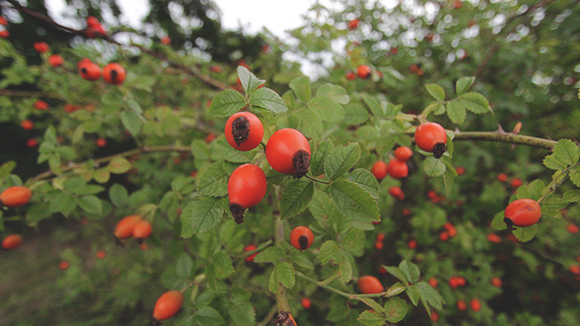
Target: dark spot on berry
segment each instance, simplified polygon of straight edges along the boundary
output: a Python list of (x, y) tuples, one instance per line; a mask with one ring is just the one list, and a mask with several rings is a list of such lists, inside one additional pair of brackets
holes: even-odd
[(446, 147), (445, 143), (439, 142), (441, 143), (436, 143), (434, 147), (433, 148), (434, 157), (437, 159), (441, 158), (445, 152), (446, 151)]
[(118, 77), (118, 73), (117, 71), (113, 69), (110, 73), (111, 81), (115, 82)]
[(298, 242), (301, 250), (304, 250), (308, 248), (308, 241), (309, 243), (307, 236), (302, 235), (298, 238)]
[(232, 214), (236, 223), (238, 224), (242, 224), (244, 221), (244, 211), (245, 209), (240, 205), (235, 203), (231, 203), (229, 206), (230, 211)]
[(232, 122), (232, 135), (235, 142), (238, 147), (246, 140), (248, 139), (250, 132), (250, 125), (249, 120), (245, 117), (241, 116), (237, 118)]
[(83, 74), (87, 74), (87, 69), (83, 67), (82, 69), (81, 67), (81, 73)]
[(295, 172), (292, 176), (297, 179), (303, 177), (308, 171), (308, 169), (310, 165), (310, 154), (307, 152), (303, 150), (298, 150), (294, 155), (292, 159), (294, 168), (295, 168)]

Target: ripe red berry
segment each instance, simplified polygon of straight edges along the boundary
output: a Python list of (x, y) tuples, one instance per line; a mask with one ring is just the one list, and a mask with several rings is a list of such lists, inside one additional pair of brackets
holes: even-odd
[(211, 133), (207, 135), (205, 139), (205, 142), (209, 144), (210, 143), (217, 138), (214, 134)]
[(71, 265), (70, 264), (68, 261), (64, 261), (64, 260), (59, 263), (59, 269), (64, 270), (69, 269), (67, 268)]
[(504, 173), (500, 173), (497, 177), (497, 180), (501, 182), (506, 182), (508, 179), (508, 175)]
[(101, 25), (99, 21), (96, 17), (92, 16), (88, 16), (86, 20), (87, 26), (91, 27), (95, 27)]
[(480, 311), (482, 306), (480, 301), (479, 300), (474, 298), (475, 299), (472, 299), (470, 303), (471, 309), (475, 312), (476, 312)]
[(570, 272), (574, 273), (572, 274), (576, 274), (580, 275), (580, 266), (576, 265), (573, 265), (569, 267)]
[(411, 158), (413, 154), (412, 150), (408, 147), (404, 146), (399, 146), (401, 147), (396, 148), (394, 152), (395, 157), (400, 160), (403, 161), (407, 161)]
[(507, 206), (504, 213), (504, 222), (509, 226), (527, 227), (537, 223), (541, 216), (541, 209), (539, 204), (535, 200), (529, 199), (520, 199), (514, 201)]
[(114, 236), (118, 239), (125, 239), (129, 238), (133, 236), (133, 231), (136, 224), (142, 221), (142, 216), (138, 215), (132, 215), (125, 217), (120, 221), (119, 221), (114, 232)]
[(38, 141), (36, 139), (32, 138), (27, 140), (27, 147), (28, 147), (32, 148), (37, 146), (38, 145)]
[(9, 31), (5, 29), (4, 30), (0, 30), (0, 37), (3, 38), (8, 38), (10, 35)]
[(210, 71), (215, 73), (219, 73), (222, 72), (222, 67), (219, 65), (211, 65), (209, 68)]
[(385, 247), (384, 246), (383, 242), (377, 241), (375, 243), (375, 249), (377, 250), (381, 250)]
[(376, 241), (379, 242), (380, 242), (384, 241), (385, 237), (385, 234), (381, 232), (382, 233), (378, 233), (376, 237)]
[(85, 58), (80, 62), (79, 61), (78, 66), (79, 72), (82, 78), (86, 80), (93, 81), (99, 79), (101, 75), (101, 69), (97, 64), (92, 62), (89, 59)]
[(448, 232), (446, 231), (444, 231), (439, 234), (439, 236), (440, 240), (444, 242), (448, 240), (449, 238), (450, 237)]
[(444, 153), (446, 151), (447, 135), (444, 128), (440, 125), (436, 123), (432, 122), (427, 122), (429, 123), (424, 123), (418, 126), (415, 132), (415, 141), (418, 147), (427, 152), (433, 152), (435, 158), (440, 158)]
[(265, 153), (268, 162), (273, 169), (284, 174), (290, 174), (297, 178), (303, 177), (307, 172), (310, 165), (310, 158), (311, 152), (309, 143), (305, 136), (297, 130), (289, 128), (277, 130), (270, 138), (267, 144)]
[(467, 309), (467, 305), (465, 301), (463, 300), (458, 300), (457, 303), (457, 308), (461, 311), (465, 311)]
[(37, 110), (48, 110), (49, 108), (49, 106), (47, 102), (41, 100), (37, 100), (34, 104), (33, 107)]
[(107, 145), (106, 139), (102, 138), (98, 138), (96, 141), (96, 145), (99, 147), (103, 147)]
[(309, 228), (305, 226), (298, 226), (293, 229), (290, 235), (290, 242), (295, 248), (300, 250), (304, 250), (308, 248), (312, 245), (314, 238), (313, 232)]
[(267, 189), (267, 184), (266, 177), (262, 169), (256, 165), (252, 164), (244, 164), (237, 168), (231, 175), (228, 181), (228, 185), (229, 207), (234, 217), (235, 221), (239, 224), (243, 223), (245, 209), (255, 206), (262, 200), (266, 193)]
[(436, 288), (438, 286), (438, 282), (436, 278), (433, 277), (429, 279), (428, 282), (433, 288)]
[(494, 287), (499, 288), (502, 286), (502, 282), (500, 278), (496, 276), (494, 276), (493, 278), (492, 276), (491, 283)]
[(388, 191), (390, 195), (394, 197), (395, 199), (402, 200), (405, 198), (405, 195), (401, 188), (397, 186), (391, 186)]
[(13, 186), (4, 190), (0, 195), (0, 206), (3, 206), (11, 208), (15, 208), (20, 207), (28, 203), (32, 196), (32, 192), (29, 188), (22, 186)]
[(359, 65), (357, 68), (357, 74), (359, 78), (364, 79), (368, 78), (370, 75), (372, 70), (371, 69), (368, 65)]
[(403, 208), (401, 212), (403, 216), (407, 216), (410, 215), (411, 212), (410, 209), (406, 208)]
[(21, 127), (25, 130), (30, 130), (34, 129), (34, 123), (31, 121), (27, 119), (26, 119), (21, 122)]
[(381, 274), (386, 274), (388, 272), (386, 268), (382, 266), (378, 268), (378, 273)]
[(513, 188), (517, 188), (521, 186), (523, 183), (521, 179), (517, 178), (513, 178), (510, 183), (510, 184)]
[(437, 312), (433, 311), (432, 310), (431, 315), (430, 319), (434, 322), (437, 322), (439, 320), (439, 316)]
[(446, 222), (444, 226), (444, 227), (447, 231), (449, 235), (449, 237), (455, 237), (457, 234), (457, 230), (452, 223), (448, 222)]
[(64, 60), (60, 55), (54, 54), (48, 58), (48, 62), (52, 67), (56, 67), (61, 66), (64, 62)]
[(354, 72), (350, 71), (346, 73), (346, 78), (351, 81), (356, 80), (356, 74)]
[(376, 277), (372, 276), (361, 276), (358, 280), (358, 287), (361, 293), (366, 294), (375, 294), (380, 293), (384, 291), (384, 287), (381, 283)]
[(126, 72), (124, 68), (120, 65), (116, 63), (110, 63), (103, 68), (103, 78), (107, 82), (114, 85), (119, 85), (123, 83), (126, 77)]
[(165, 36), (161, 38), (161, 43), (165, 45), (169, 45), (171, 42), (171, 38), (169, 36)]
[(301, 299), (301, 305), (302, 305), (304, 309), (310, 309), (312, 304), (310, 299), (306, 297), (305, 297)]
[(21, 236), (16, 234), (12, 234), (5, 237), (2, 242), (2, 248), (6, 250), (9, 250), (14, 249), (21, 245), (21, 244), (23, 240)]
[(390, 160), (387, 169), (390, 176), (395, 179), (400, 179), (404, 178), (408, 176), (409, 169), (407, 163), (404, 161), (399, 160), (395, 158)]
[(579, 227), (577, 225), (573, 224), (569, 224), (566, 226), (566, 230), (571, 234), (577, 234), (579, 231)]
[(413, 239), (412, 239), (408, 241), (408, 248), (411, 249), (415, 249), (417, 246), (417, 241)]
[(359, 19), (354, 19), (349, 21), (349, 29), (352, 30), (357, 28), (359, 24)]
[(371, 173), (374, 175), (377, 180), (381, 180), (385, 178), (387, 176), (388, 172), (388, 164), (383, 161), (378, 161), (373, 164), (373, 165), (371, 169)]
[(0, 17), (0, 25), (5, 26), (9, 25), (8, 24), (7, 20), (3, 17)]
[[(250, 244), (251, 245), (247, 245), (243, 250), (245, 252), (252, 251), (257, 249), (257, 246)], [(246, 257), (245, 261), (249, 262), (253, 262), (254, 259), (257, 254), (258, 256), (258, 253), (255, 253), (251, 255), (247, 257)]]
[(462, 166), (459, 166), (455, 167), (456, 172), (458, 176), (460, 176), (464, 174), (465, 172), (465, 168), (462, 167)]
[(152, 226), (150, 222), (143, 220), (137, 223), (136, 223), (133, 229), (132, 233), (133, 237), (137, 240), (138, 243), (142, 243), (144, 239), (148, 238), (151, 235), (152, 231)]
[(153, 314), (153, 318), (158, 321), (162, 321), (170, 318), (177, 314), (183, 305), (184, 297), (182, 293), (178, 291), (169, 291), (160, 296), (156, 302)]
[(493, 243), (497, 243), (496, 244), (501, 242), (501, 237), (496, 234), (492, 233), (491, 233), (487, 235), (487, 240)]
[(96, 255), (98, 259), (104, 259), (106, 256), (106, 252), (104, 250), (101, 250), (97, 251)]
[(458, 9), (462, 8), (463, 4), (464, 3), (460, 0), (455, 0), (453, 4), (453, 8)]
[(233, 115), (227, 120), (224, 131), (227, 142), (234, 148), (241, 151), (249, 151), (257, 147), (261, 143), (264, 133), (264, 129), (262, 123), (258, 117), (251, 113), (247, 112), (240, 112)]
[(47, 43), (45, 42), (35, 42), (33, 46), (36, 51), (41, 54), (49, 51), (49, 47)]

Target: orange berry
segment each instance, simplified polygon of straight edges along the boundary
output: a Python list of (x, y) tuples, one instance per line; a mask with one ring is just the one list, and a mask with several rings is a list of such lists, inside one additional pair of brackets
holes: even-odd
[(97, 258), (102, 259), (106, 257), (106, 252), (102, 250), (98, 250), (96, 254)]
[(132, 233), (133, 237), (137, 239), (137, 241), (141, 243), (142, 241), (150, 236), (152, 232), (152, 226), (150, 222), (143, 220), (135, 224)]
[[(243, 250), (245, 252), (252, 251), (257, 249), (257, 246), (250, 244), (251, 245), (247, 245)], [(254, 253), (246, 258), (245, 261), (249, 262), (253, 262), (254, 259), (257, 254), (258, 256), (258, 253)]]
[(114, 234), (117, 239), (126, 239), (133, 236), (133, 230), (136, 224), (140, 222), (143, 218), (139, 215), (131, 215), (124, 218), (117, 224)]
[(432, 321), (437, 322), (439, 320), (439, 316), (437, 312), (433, 311), (432, 313), (431, 311), (431, 317), (430, 317)]
[(107, 142), (105, 138), (99, 138), (96, 140), (96, 144), (98, 147), (102, 147), (106, 146)]
[(59, 269), (64, 270), (68, 269), (68, 268), (70, 265), (71, 264), (67, 261), (64, 260), (59, 263)]
[(114, 85), (119, 85), (123, 83), (126, 77), (126, 72), (124, 68), (120, 65), (116, 63), (110, 63), (103, 68), (103, 73), (102, 71), (103, 78), (107, 82)]
[(21, 127), (25, 130), (30, 130), (34, 129), (34, 123), (31, 121), (27, 119), (26, 119), (21, 122)]
[(366, 275), (368, 276), (361, 276), (358, 280), (358, 286), (360, 291), (364, 294), (373, 294), (380, 293), (384, 291), (384, 287), (381, 283), (376, 277)]
[(305, 297), (301, 299), (301, 305), (302, 305), (304, 309), (310, 309), (312, 304), (310, 299), (306, 297)]
[(174, 316), (181, 308), (183, 304), (184, 298), (183, 294), (178, 291), (169, 291), (160, 296), (156, 302), (154, 309), (153, 315), (154, 319), (158, 321), (162, 321), (170, 318)]
[(2, 248), (6, 250), (9, 250), (14, 249), (21, 245), (21, 244), (23, 240), (21, 236), (16, 234), (12, 234), (5, 237), (2, 242)]
[(502, 286), (502, 281), (499, 277), (496, 276), (492, 277), (491, 282), (491, 283), (494, 287), (499, 288)]
[(509, 178), (507, 174), (503, 173), (502, 173), (497, 176), (497, 180), (501, 182), (506, 182), (508, 179)]
[(433, 277), (429, 279), (428, 282), (433, 288), (436, 288), (438, 286), (438, 282), (436, 278)]
[(5, 206), (11, 208), (15, 208), (20, 207), (26, 204), (30, 200), (32, 196), (32, 192), (29, 188), (22, 186), (13, 186), (4, 190), (0, 195), (0, 205)]

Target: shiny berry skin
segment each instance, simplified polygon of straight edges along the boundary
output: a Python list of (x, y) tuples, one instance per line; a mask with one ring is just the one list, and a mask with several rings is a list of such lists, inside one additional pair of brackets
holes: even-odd
[(371, 172), (377, 180), (381, 180), (385, 178), (388, 174), (388, 166), (386, 162), (382, 161), (378, 161), (373, 164), (373, 165), (371, 169)]
[(34, 49), (39, 53), (45, 53), (49, 51), (49, 47), (47, 43), (45, 42), (35, 42), (34, 45)]
[(47, 102), (41, 100), (37, 100), (34, 104), (33, 107), (37, 110), (48, 110), (49, 108), (49, 106)]
[(107, 139), (102, 138), (98, 138), (96, 141), (96, 145), (99, 147), (105, 147), (107, 143), (106, 140)]
[(21, 122), (21, 127), (25, 130), (30, 130), (34, 129), (34, 123), (31, 121), (27, 119), (26, 119)]
[(541, 216), (541, 209), (539, 204), (535, 200), (529, 199), (520, 199), (514, 201), (507, 206), (504, 213), (504, 221), (508, 226), (527, 227), (532, 225), (538, 222)]
[(106, 256), (106, 252), (102, 250), (98, 250), (100, 251), (97, 251), (96, 255), (98, 259), (104, 259)]
[(9, 250), (14, 249), (21, 245), (21, 244), (23, 240), (21, 236), (16, 234), (12, 234), (5, 237), (2, 242), (2, 248), (6, 250)]
[(393, 159), (389, 161), (388, 168), (388, 172), (391, 177), (395, 179), (400, 179), (404, 178), (408, 176), (409, 169), (407, 163), (403, 161), (397, 159)]
[(574, 224), (569, 224), (566, 226), (566, 230), (571, 234), (577, 234), (579, 231), (579, 227)]
[(116, 63), (110, 63), (103, 68), (103, 73), (102, 71), (103, 78), (107, 82), (114, 85), (119, 85), (123, 83), (126, 77), (126, 72), (124, 68), (120, 65)]
[(354, 19), (349, 21), (349, 29), (352, 30), (357, 28), (359, 24), (359, 19)]
[(493, 243), (501, 243), (501, 237), (496, 234), (492, 233), (491, 233), (487, 235), (487, 240)]
[(396, 199), (401, 200), (405, 199), (405, 195), (401, 188), (396, 186), (391, 186), (388, 191), (390, 195)]
[[(253, 251), (257, 249), (257, 246), (250, 244), (251, 245), (247, 245), (243, 250), (244, 252)], [(253, 262), (254, 259), (257, 254), (258, 256), (258, 253), (255, 253), (251, 255), (247, 257), (246, 257), (245, 261), (249, 262)]]
[(48, 63), (53, 67), (58, 67), (64, 64), (64, 60), (60, 55), (54, 54), (48, 58)]
[(498, 277), (492, 277), (491, 282), (491, 283), (494, 287), (499, 288), (502, 286), (502, 282), (500, 278)]
[(0, 37), (3, 38), (8, 38), (10, 35), (9, 31), (5, 29), (4, 30), (0, 30)]
[(295, 129), (289, 128), (277, 130), (268, 141), (265, 152), (267, 160), (271, 167), (278, 172), (292, 175), (296, 178), (301, 178), (306, 174), (310, 165), (310, 160), (311, 150), (308, 141), (304, 135)]
[(144, 219), (139, 215), (132, 215), (125, 217), (120, 221), (119, 221), (114, 232), (114, 236), (118, 239), (126, 239), (132, 237), (135, 225)]
[(456, 172), (458, 176), (460, 176), (464, 174), (465, 172), (465, 168), (462, 167), (462, 166), (459, 166), (455, 167)]
[(243, 223), (244, 216), (243, 213), (245, 209), (255, 206), (262, 200), (266, 193), (267, 189), (267, 184), (266, 177), (262, 169), (256, 165), (252, 164), (245, 164), (238, 167), (231, 175), (228, 181), (228, 186), (229, 206), (236, 222), (239, 224)]
[(357, 68), (357, 74), (359, 78), (364, 79), (368, 78), (370, 75), (372, 70), (371, 69), (368, 65), (359, 65)]
[(502, 173), (497, 176), (497, 180), (501, 182), (506, 182), (508, 179), (508, 175), (504, 173)]
[(358, 287), (361, 293), (364, 294), (375, 294), (380, 293), (384, 291), (384, 287), (381, 283), (376, 277), (372, 276), (361, 276), (358, 280)]
[(184, 297), (182, 293), (178, 291), (169, 291), (160, 296), (156, 302), (153, 314), (153, 318), (158, 321), (162, 321), (170, 318), (177, 314), (183, 305)]
[(399, 160), (403, 161), (407, 161), (411, 158), (413, 154), (412, 150), (408, 147), (404, 146), (399, 146), (401, 147), (396, 148), (394, 152), (395, 157)]
[(38, 145), (38, 141), (36, 139), (32, 138), (30, 139), (28, 139), (26, 145), (27, 143), (27, 147), (32, 148), (37, 146)]
[(353, 81), (356, 80), (356, 74), (354, 72), (350, 71), (346, 73), (346, 76), (347, 80)]
[(13, 186), (4, 190), (0, 195), (0, 206), (5, 206), (11, 208), (15, 208), (20, 207), (28, 203), (32, 196), (32, 192), (29, 188), (22, 186)]
[(429, 279), (428, 282), (433, 288), (436, 288), (438, 286), (438, 282), (436, 278), (433, 277)]
[(86, 58), (79, 62), (78, 65), (79, 73), (83, 79), (91, 81), (94, 81), (100, 78), (101, 74), (101, 69), (97, 64), (90, 61), (90, 60)]
[(447, 135), (444, 128), (440, 125), (436, 123), (432, 122), (427, 122), (429, 123), (424, 123), (418, 126), (415, 132), (415, 141), (418, 147), (425, 151), (434, 153), (434, 158), (440, 158), (444, 153), (446, 149)]
[(481, 302), (477, 299), (473, 298), (470, 303), (471, 309), (475, 312), (476, 312), (480, 311), (482, 306), (481, 307)]
[(144, 239), (148, 238), (151, 235), (152, 231), (152, 226), (150, 222), (143, 220), (137, 223), (136, 223), (133, 229), (132, 234), (135, 239), (140, 243), (142, 243)]
[(311, 300), (308, 298), (305, 297), (301, 299), (301, 305), (302, 305), (304, 309), (310, 309), (312, 305)]
[(247, 112), (240, 112), (233, 115), (227, 120), (224, 131), (227, 142), (235, 149), (242, 151), (249, 151), (257, 147), (261, 143), (264, 133), (264, 129), (262, 123), (258, 117), (251, 113)]
[(292, 245), (297, 249), (302, 250), (308, 249), (312, 245), (314, 238), (312, 231), (308, 227), (302, 226), (298, 226), (293, 229), (290, 235), (290, 241)]
[(412, 239), (408, 241), (408, 248), (411, 249), (415, 249), (417, 246), (417, 241), (413, 239)]

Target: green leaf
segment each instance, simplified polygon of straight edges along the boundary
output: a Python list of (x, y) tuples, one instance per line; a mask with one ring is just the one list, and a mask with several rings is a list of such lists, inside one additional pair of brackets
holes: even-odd
[(379, 102), (374, 98), (368, 95), (364, 94), (362, 96), (363, 101), (369, 108), (375, 117), (381, 119), (386, 117), (386, 110), (383, 110), (383, 108)]
[(280, 210), (282, 219), (286, 219), (296, 215), (304, 211), (312, 199), (314, 191), (314, 186), (312, 181), (305, 179), (292, 180), (285, 188), (280, 199)]
[(490, 106), (488, 101), (482, 94), (474, 92), (467, 92), (458, 97), (458, 98), (465, 108), (473, 113), (480, 114), (489, 112), (493, 112)]
[(360, 148), (358, 143), (350, 143), (349, 145), (338, 147), (333, 150), (325, 162), (324, 167), (325, 176), (332, 180), (336, 179), (346, 172), (353, 166), (357, 163), (360, 158), (361, 154)]
[(571, 169), (569, 175), (571, 181), (578, 187), (580, 187), (580, 165)]
[(403, 272), (407, 280), (411, 283), (416, 283), (418, 280), (420, 275), (420, 271), (417, 265), (414, 264), (406, 260), (403, 260), (399, 265), (399, 269)]
[(330, 194), (344, 216), (349, 220), (357, 223), (366, 224), (370, 223), (373, 221), (378, 221), (380, 216), (377, 202), (372, 198), (371, 194), (366, 191), (356, 184), (350, 181), (344, 180), (339, 180), (332, 183), (329, 188)]
[(334, 145), (330, 139), (328, 139), (325, 141), (320, 143), (315, 148), (311, 142), (311, 146), (314, 150), (310, 162), (310, 170), (312, 175), (316, 177), (324, 172), (324, 164), (327, 158), (334, 149)]
[(321, 120), (317, 113), (311, 110), (301, 110), (291, 117), (291, 121), (295, 124), (295, 128), (301, 131), (306, 137), (310, 138), (314, 138), (318, 139), (321, 135), (323, 130), (323, 125)]
[(313, 270), (315, 269), (314, 265), (310, 259), (306, 255), (299, 251), (296, 251), (295, 254), (290, 257), (293, 263), (302, 268), (309, 270)]
[(100, 183), (105, 183), (109, 181), (110, 177), (110, 172), (108, 168), (100, 168), (94, 172), (94, 176), (93, 176), (95, 180), (96, 181)]
[(77, 199), (77, 204), (85, 211), (89, 213), (100, 214), (101, 214), (102, 210), (102, 204), (98, 197), (94, 196), (84, 196)]
[(544, 182), (538, 179), (527, 185), (524, 185), (518, 188), (516, 197), (519, 199), (526, 198), (537, 200), (541, 197), (544, 191), (545, 186)]
[(365, 122), (369, 119), (369, 115), (367, 110), (361, 104), (355, 103), (351, 103), (344, 107), (345, 114), (344, 123), (351, 125), (356, 125), (361, 124)]
[(500, 231), (506, 229), (507, 227), (506, 223), (504, 221), (505, 216), (504, 211), (500, 211), (502, 212), (497, 213), (494, 217), (491, 224), (491, 228), (497, 231)]
[(562, 199), (567, 202), (576, 202), (580, 201), (580, 190), (576, 189), (572, 189), (574, 190), (569, 190), (564, 193)]
[(254, 150), (245, 152), (239, 151), (230, 146), (222, 135), (218, 139), (212, 142), (211, 151), (211, 158), (215, 160), (224, 160), (235, 163), (246, 163), (250, 162), (255, 155), (256, 151)]
[(315, 190), (314, 193), (313, 198), (309, 206), (309, 209), (314, 217), (320, 221), (324, 221), (325, 219), (329, 219), (333, 223), (340, 223), (345, 219), (332, 199), (325, 193), (319, 190)]
[(285, 112), (288, 110), (286, 103), (276, 92), (269, 88), (265, 87), (258, 89), (251, 94), (249, 100), (251, 105), (263, 108), (277, 114)]
[(289, 90), (282, 95), (282, 97), (286, 103), (288, 108), (290, 109), (294, 109), (295, 107), (295, 100), (294, 93), (290, 90)]
[(466, 110), (462, 103), (456, 99), (452, 100), (447, 103), (447, 113), (450, 119), (454, 124), (459, 125), (463, 123), (466, 117)]
[(254, 259), (254, 262), (259, 263), (274, 263), (274, 264), (278, 263), (282, 259), (286, 257), (286, 255), (283, 249), (279, 247), (268, 247), (257, 255)]
[(425, 159), (423, 163), (423, 168), (427, 175), (427, 176), (431, 177), (435, 177), (440, 176), (444, 174), (446, 170), (446, 166), (445, 165), (441, 160), (442, 159), (435, 159), (434, 157), (430, 156)]
[(322, 244), (319, 251), (318, 258), (321, 262), (322, 266), (323, 265), (330, 263), (334, 265), (340, 264), (343, 260), (342, 250), (340, 248), (337, 242), (333, 240), (328, 240)]
[(554, 146), (553, 150), (553, 154), (557, 160), (566, 166), (571, 165), (579, 161), (580, 155), (580, 148), (572, 141), (568, 139), (563, 139), (558, 141), (558, 143)]
[(108, 166), (108, 170), (112, 173), (119, 174), (121, 174), (125, 173), (130, 170), (132, 165), (129, 161), (122, 157), (114, 157), (110, 162)]
[(230, 258), (224, 251), (220, 251), (215, 253), (213, 257), (213, 264), (215, 268), (215, 275), (217, 279), (223, 279), (234, 273), (234, 269)]
[(265, 83), (265, 80), (258, 79), (258, 78), (245, 67), (243, 66), (238, 66), (237, 71), (238, 76), (243, 87), (246, 92), (246, 93), (250, 93), (256, 89), (261, 85)]
[(194, 235), (199, 235), (213, 229), (218, 224), (224, 214), (223, 203), (220, 199), (207, 197), (204, 197), (200, 199), (191, 201), (183, 210), (181, 217), (182, 224), (181, 237), (188, 238)]
[(252, 305), (249, 300), (239, 298), (235, 298), (227, 305), (226, 310), (232, 320), (231, 325), (242, 326), (256, 326), (255, 317), (255, 311)]
[(378, 313), (373, 310), (366, 310), (361, 313), (357, 319), (360, 323), (366, 326), (384, 326), (385, 324), (385, 319), (382, 314)]
[(399, 267), (389, 266), (384, 266), (388, 273), (389, 273), (395, 277), (406, 285), (410, 284), (409, 283), (409, 281), (405, 274)]
[(345, 260), (340, 263), (339, 269), (340, 267), (340, 278), (342, 282), (346, 284), (350, 282), (352, 280), (353, 274), (353, 269), (351, 263), (347, 260)]
[(210, 307), (206, 306), (196, 311), (195, 316), (197, 321), (199, 325), (204, 326), (217, 326), (225, 324), (225, 321), (218, 311)]
[(326, 121), (333, 122), (338, 122), (344, 120), (345, 113), (343, 107), (339, 104), (327, 97), (318, 96), (311, 99), (308, 103), (308, 107), (312, 110), (316, 112), (321, 119)]
[(176, 265), (176, 272), (178, 276), (184, 279), (188, 279), (190, 278), (193, 271), (193, 260), (187, 253), (183, 253), (178, 257)]
[(409, 307), (405, 300), (397, 297), (392, 297), (384, 304), (386, 320), (392, 323), (397, 323), (401, 321), (406, 315), (409, 311)]
[(137, 114), (132, 111), (123, 111), (121, 114), (121, 121), (123, 125), (133, 136), (138, 135), (140, 131), (143, 124), (142, 120), (141, 120)]
[(319, 87), (316, 93), (316, 96), (325, 96), (331, 99), (335, 102), (339, 104), (345, 105), (349, 103), (350, 99), (347, 92), (343, 87), (327, 83)]
[(3, 180), (10, 175), (11, 172), (16, 168), (17, 164), (13, 161), (7, 161), (0, 166), (0, 180)]
[(373, 198), (378, 198), (379, 194), (378, 195), (379, 185), (377, 180), (374, 176), (368, 169), (359, 168), (351, 172), (347, 179), (355, 183), (365, 190), (370, 193)]
[(560, 198), (554, 197), (548, 197), (540, 203), (542, 217), (562, 218), (561, 209), (565, 208), (568, 204), (568, 202)]
[(537, 224), (527, 227), (521, 227), (516, 229), (512, 232), (515, 237), (519, 241), (523, 243), (527, 242), (533, 239), (537, 233)]
[(445, 301), (438, 292), (425, 281), (418, 282), (414, 285), (418, 291), (421, 298), (423, 300), (431, 306), (438, 310), (441, 310)]
[(52, 198), (50, 202), (49, 208), (51, 213), (60, 212), (66, 217), (69, 217), (71, 212), (77, 207), (76, 198), (68, 194), (62, 192)]
[(295, 285), (295, 278), (293, 265), (287, 262), (283, 262), (276, 264), (275, 268), (277, 281), (283, 285), (285, 287), (290, 289), (291, 288)]
[(456, 83), (456, 92), (458, 96), (462, 94), (468, 90), (473, 84), (475, 81), (475, 77), (461, 77)]
[(444, 89), (440, 86), (436, 84), (427, 84), (425, 86), (428, 92), (435, 100), (440, 101), (444, 101), (445, 99), (445, 93)]
[(245, 98), (238, 92), (232, 89), (226, 89), (217, 94), (213, 99), (210, 105), (208, 113), (215, 116), (230, 116), (246, 106), (247, 104)]
[(340, 245), (345, 251), (350, 252), (356, 255), (362, 255), (364, 247), (365, 241), (365, 235), (364, 231), (357, 229), (353, 229), (348, 232), (346, 236)]
[(296, 78), (291, 81), (289, 85), (299, 99), (306, 103), (310, 100), (311, 96), (310, 81), (308, 77), (306, 76), (302, 76)]
[(221, 197), (227, 195), (227, 186), (230, 175), (224, 168), (224, 162), (216, 162), (207, 166), (200, 171), (196, 177), (197, 192), (203, 196), (217, 197)]
[(128, 198), (128, 191), (121, 185), (117, 183), (115, 183), (109, 190), (109, 197), (113, 205), (114, 205), (119, 208), (124, 206), (127, 204)]

